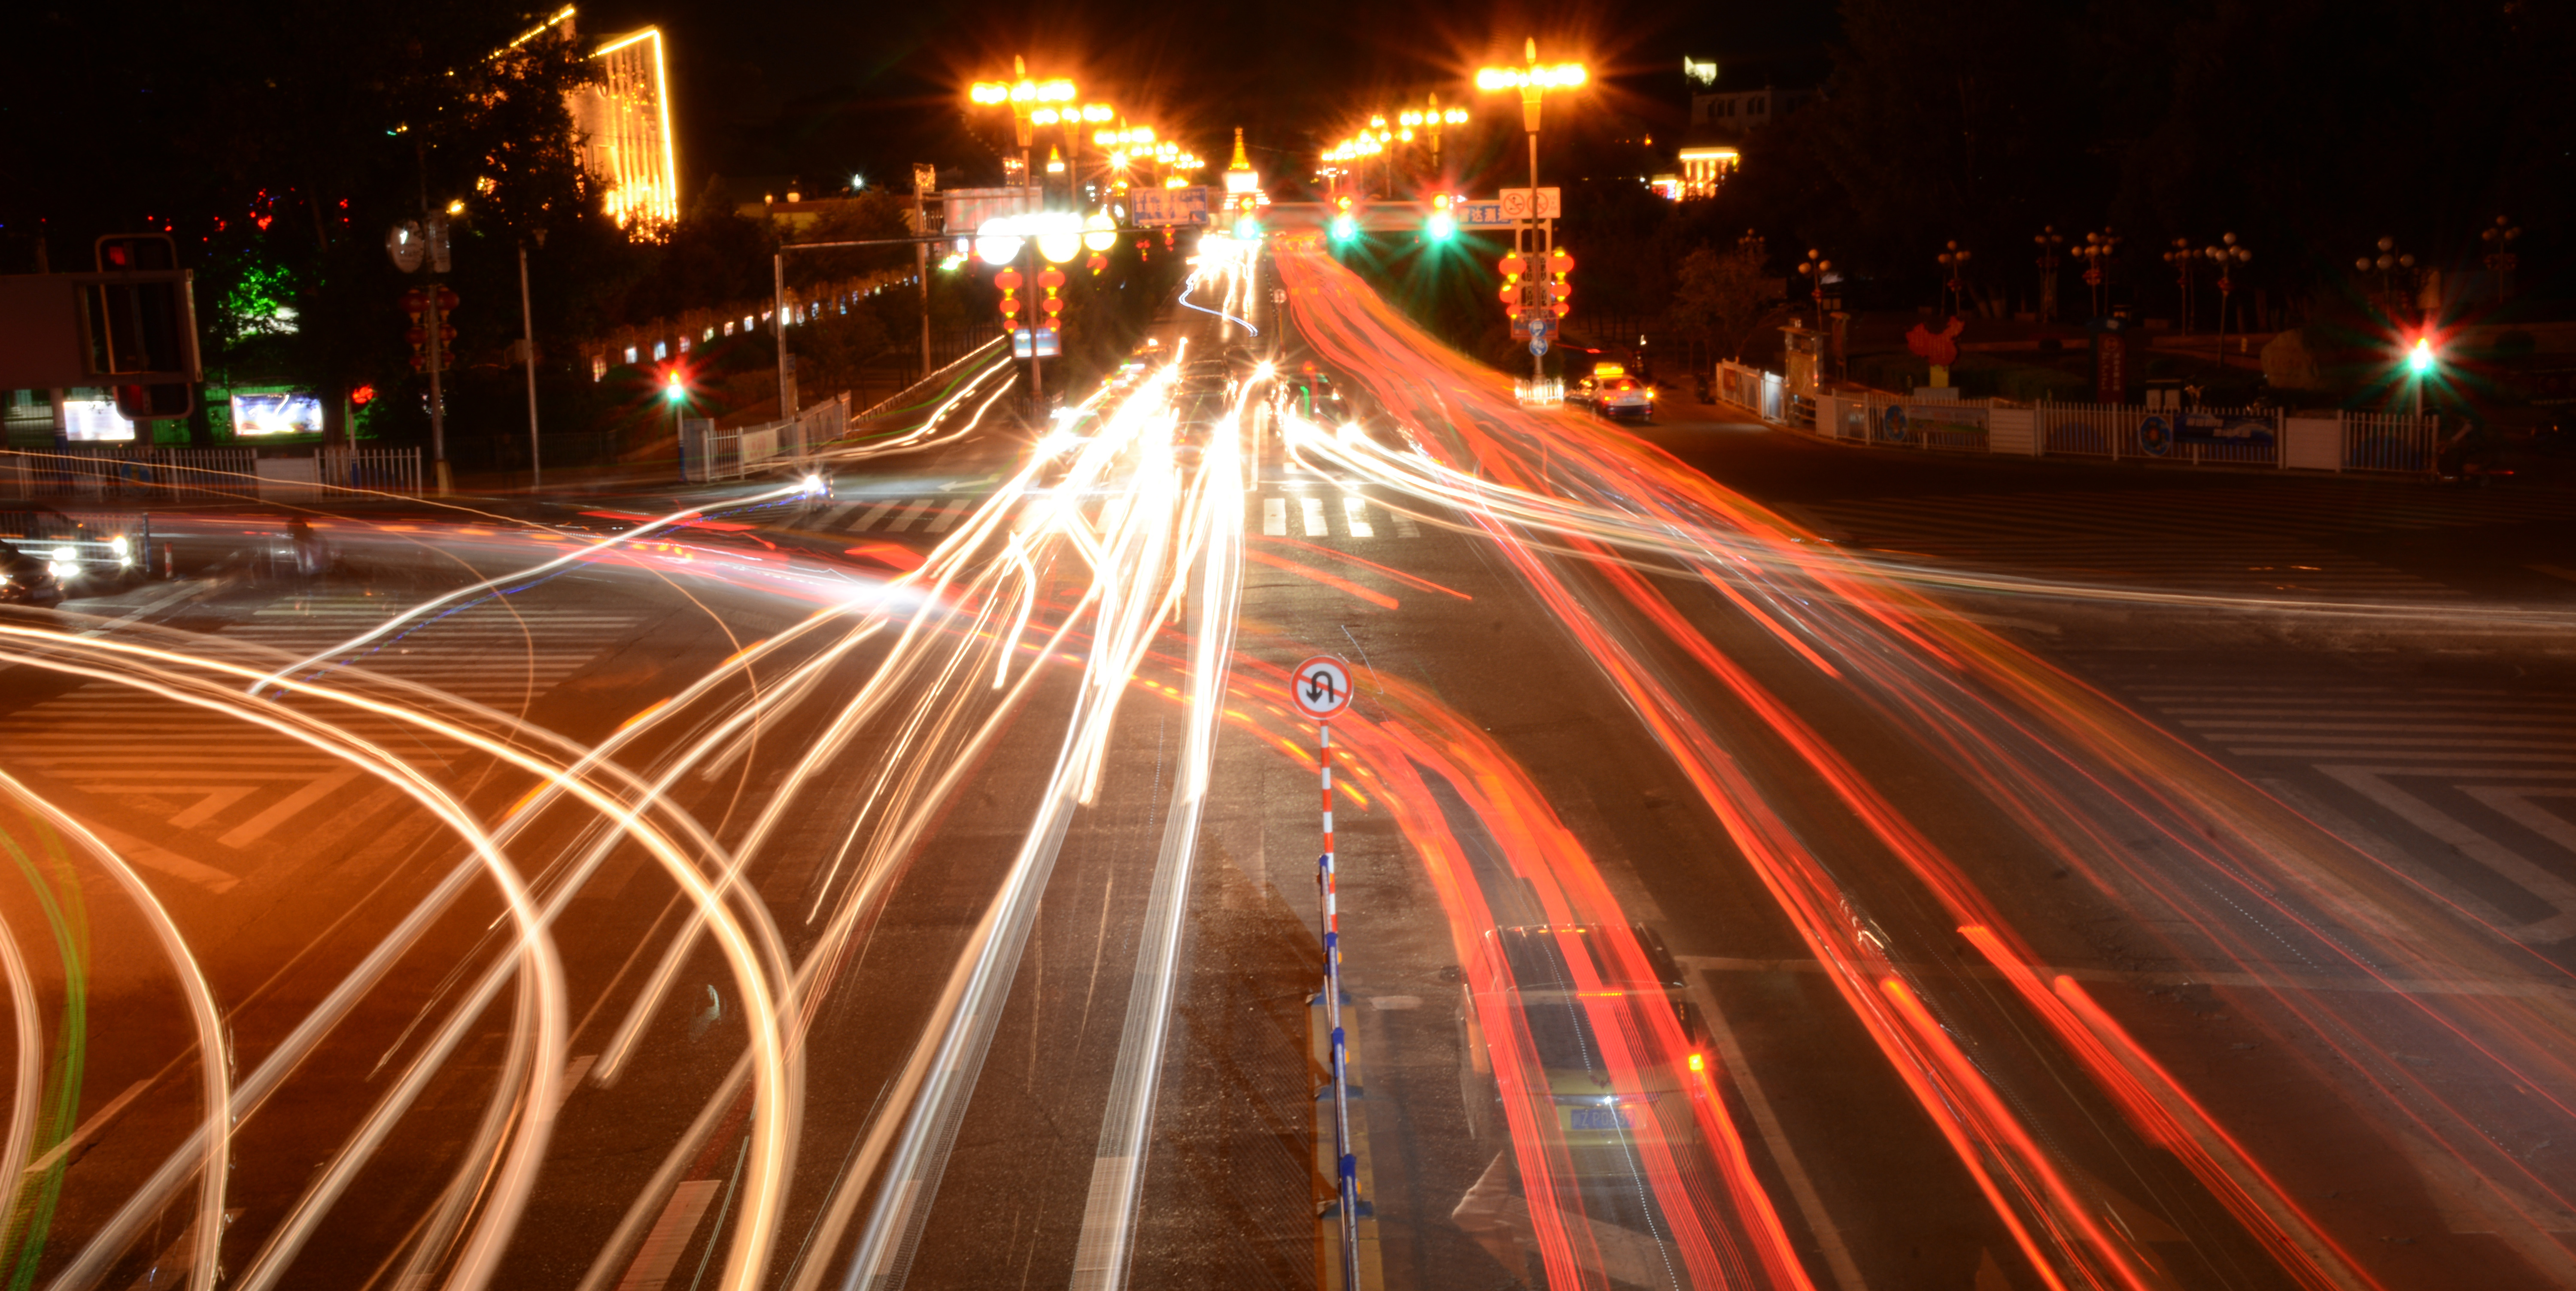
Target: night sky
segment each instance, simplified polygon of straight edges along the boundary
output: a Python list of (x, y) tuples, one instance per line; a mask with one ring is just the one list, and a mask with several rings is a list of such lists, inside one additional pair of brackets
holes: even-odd
[(1517, 59), (1523, 37), (1537, 35), (1544, 60), (1580, 59), (1595, 68), (1594, 121), (1629, 120), (1651, 129), (1678, 125), (1687, 97), (1679, 67), (1684, 53), (1721, 62), (1720, 89), (1814, 82), (1824, 72), (1834, 7), (1718, 0), (1690, 6), (1597, 0), (1575, 5), (1471, 4), (1448, 0), (1402, 5), (1233, 3), (1163, 6), (983, 3), (898, 7), (796, 2), (752, 6), (695, 0), (603, 0), (582, 5), (579, 21), (587, 39), (659, 22), (671, 36), (683, 184), (701, 190), (711, 176), (798, 176), (818, 192), (847, 183), (850, 173), (902, 186), (915, 159), (968, 168), (968, 183), (999, 179), (993, 146), (1008, 134), (997, 118), (966, 119), (965, 86), (1007, 72), (1014, 52), (1028, 55), (1032, 75), (1071, 75), (1085, 90), (1176, 131), (1204, 156), (1222, 164), (1234, 125), (1244, 126), (1260, 169), (1282, 171), (1283, 154), (1306, 156), (1372, 105), (1401, 90), (1441, 89), (1444, 100), (1469, 94), (1475, 67)]

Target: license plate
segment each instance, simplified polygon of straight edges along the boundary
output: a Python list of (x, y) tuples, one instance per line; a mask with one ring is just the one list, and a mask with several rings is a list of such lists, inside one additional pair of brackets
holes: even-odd
[(1604, 1131), (1629, 1129), (1630, 1125), (1626, 1111), (1618, 1108), (1571, 1108), (1571, 1128), (1578, 1131), (1585, 1130)]

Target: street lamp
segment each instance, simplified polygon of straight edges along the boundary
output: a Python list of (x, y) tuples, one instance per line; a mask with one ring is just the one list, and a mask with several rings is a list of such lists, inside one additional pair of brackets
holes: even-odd
[(2222, 235), (2222, 243), (2204, 247), (2201, 254), (2216, 264), (2218, 275), (2216, 285), (2221, 295), (2218, 338), (2218, 355), (2220, 366), (2225, 367), (2224, 341), (2228, 325), (2229, 303), (2233, 285), (2232, 268), (2251, 259), (2250, 249), (2239, 245), (2236, 234), (2229, 232)]
[(1963, 248), (1954, 240), (1946, 243), (1946, 249), (1936, 256), (1936, 261), (1944, 268), (1948, 275), (1944, 285), (1950, 305), (1949, 312), (1954, 316), (1965, 314), (1964, 289), (1964, 269), (1973, 252)]
[(1807, 259), (1797, 266), (1797, 272), (1803, 277), (1811, 279), (1813, 284), (1811, 294), (1815, 303), (1818, 332), (1824, 331), (1825, 276), (1832, 268), (1831, 262), (1822, 257), (1820, 250), (1812, 248), (1807, 252)]
[(2356, 260), (2356, 270), (2366, 274), (2376, 268), (2381, 278), (2382, 304), (2393, 321), (2405, 312), (2404, 297), (2396, 286), (2398, 273), (2403, 270), (2411, 285), (2416, 258), (2411, 254), (2400, 251), (2392, 237), (2382, 236), (2375, 244), (2376, 256), (2366, 255)]
[(2177, 270), (2179, 288), (2178, 335), (2188, 335), (2190, 331), (2192, 271), (2200, 257), (2185, 238), (2177, 237), (2171, 240), (2172, 249), (2162, 253), (2162, 259)]
[[(1515, 90), (1519, 91), (1530, 159), (1530, 218), (1536, 221), (1539, 208), (1538, 136), (1541, 128), (1543, 96), (1549, 89), (1578, 90), (1587, 80), (1586, 68), (1580, 63), (1540, 64), (1534, 37), (1525, 40), (1525, 66), (1518, 68), (1483, 68), (1476, 74), (1479, 88), (1488, 92)], [(1537, 237), (1544, 236), (1550, 259), (1554, 260), (1552, 224), (1542, 223), (1536, 231), (1525, 221), (1515, 226), (1515, 250), (1521, 249), (1524, 231), (1532, 233), (1531, 250), (1537, 250)], [(1533, 385), (1543, 377), (1544, 339), (1533, 334)]]
[(2039, 256), (2035, 263), (2042, 271), (2042, 288), (2039, 305), (2040, 322), (2045, 326), (2055, 324), (2057, 315), (2059, 249), (2066, 241), (2064, 236), (2055, 233), (2053, 225), (2047, 225), (2042, 233), (2033, 237), (2034, 244), (2039, 248)]
[(2099, 319), (2107, 312), (2105, 303), (2111, 267), (2116, 263), (2115, 254), (2116, 245), (2121, 239), (2107, 226), (2103, 231), (2085, 233), (2083, 245), (2072, 248), (2072, 254), (2087, 263), (2082, 278), (2091, 291), (2094, 317)]
[(2519, 227), (2511, 225), (2508, 217), (2500, 215), (2495, 218), (2494, 225), (2481, 231), (2480, 238), (2489, 248), (2484, 261), (2495, 283), (2496, 299), (2500, 305), (2509, 293), (2510, 276), (2519, 260), (2510, 248), (2523, 232)]
[(970, 89), (972, 102), (987, 106), (1006, 106), (1013, 114), (1024, 180), (1033, 179), (1034, 115), (1043, 107), (1052, 121), (1058, 114), (1052, 105), (1072, 102), (1078, 96), (1074, 83), (1062, 78), (1040, 81), (1028, 78), (1024, 57), (1014, 56), (1014, 74), (1019, 79), (1009, 82), (977, 82)]

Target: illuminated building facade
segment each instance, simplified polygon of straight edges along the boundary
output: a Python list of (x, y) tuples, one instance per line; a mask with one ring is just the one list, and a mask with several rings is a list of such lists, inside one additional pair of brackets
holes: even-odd
[[(599, 64), (597, 80), (566, 95), (582, 167), (606, 188), (605, 209), (629, 232), (648, 234), (677, 220), (679, 193), (664, 36), (657, 27), (649, 27), (605, 41), (591, 56)], [(512, 45), (548, 33), (575, 40), (574, 6), (566, 6)]]
[(1682, 200), (1692, 200), (1714, 197), (1719, 187), (1736, 169), (1739, 159), (1738, 149), (1732, 147), (1713, 146), (1709, 147), (1685, 147), (1677, 153), (1681, 170), (1677, 190), (1665, 195)]
[(607, 42), (591, 56), (601, 63), (599, 80), (568, 96), (585, 169), (608, 185), (605, 208), (625, 228), (662, 226), (678, 219), (678, 178), (669, 112), (667, 69), (663, 35), (658, 28), (650, 27)]

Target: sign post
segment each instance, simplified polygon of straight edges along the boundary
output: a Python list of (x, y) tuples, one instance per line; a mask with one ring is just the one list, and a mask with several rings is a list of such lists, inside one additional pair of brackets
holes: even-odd
[(1357, 1168), (1349, 1124), (1346, 1037), (1342, 1021), (1332, 793), (1330, 720), (1348, 709), (1352, 695), (1348, 663), (1333, 655), (1316, 655), (1298, 664), (1290, 680), (1291, 699), (1300, 712), (1318, 723), (1323, 845), (1318, 874), (1325, 973), (1323, 987), (1330, 1038), (1330, 1070), (1335, 1111), (1336, 1171), (1344, 1289), (1354, 1291), (1359, 1287), (1359, 1253)]

